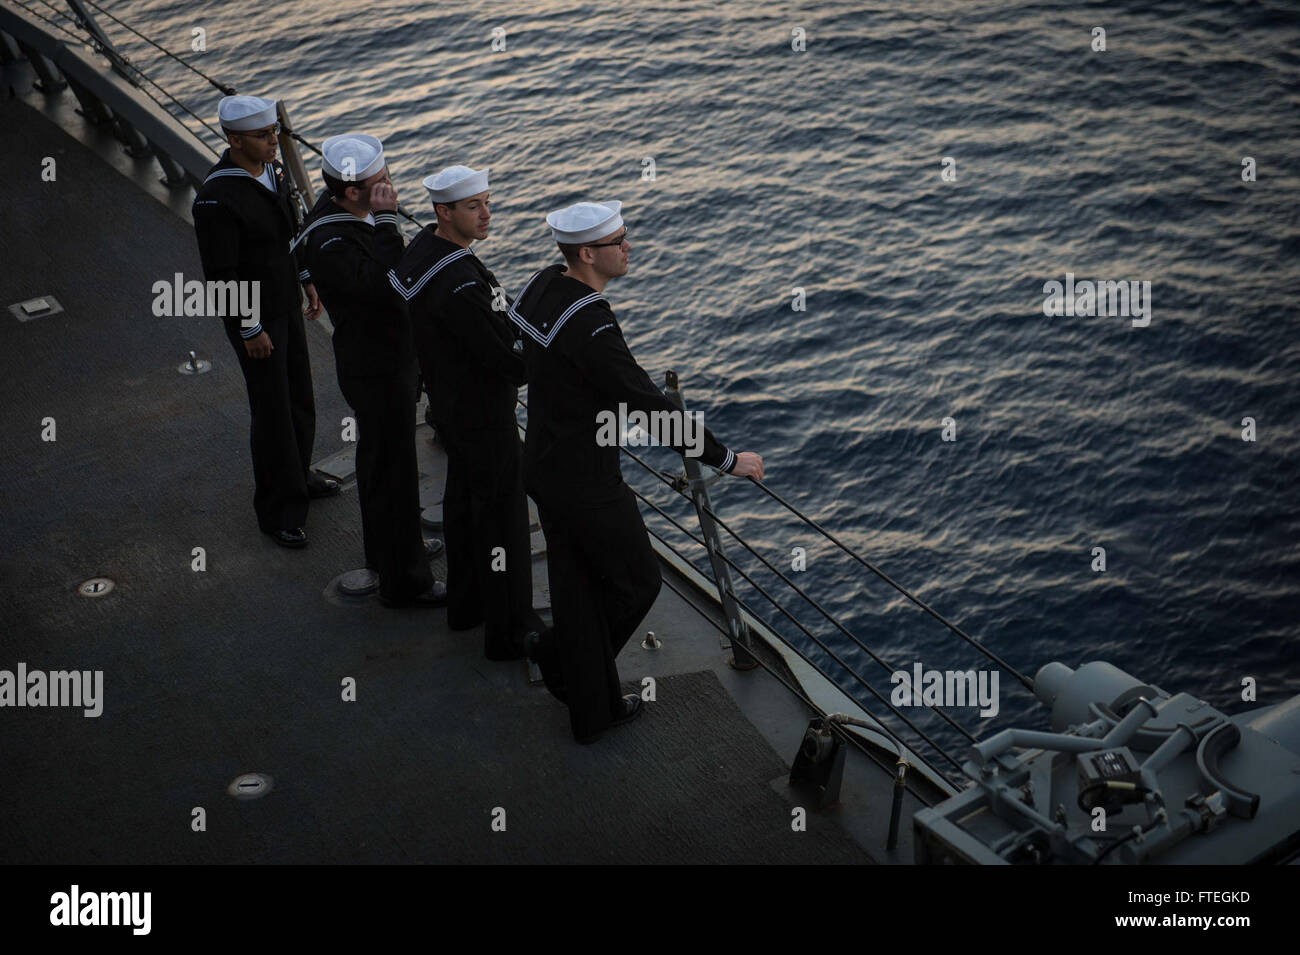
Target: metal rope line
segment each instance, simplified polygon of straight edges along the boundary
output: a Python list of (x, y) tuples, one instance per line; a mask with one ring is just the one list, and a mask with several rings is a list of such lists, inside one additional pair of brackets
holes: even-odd
[(70, 22), (75, 26), (80, 28), (81, 24), (78, 19), (72, 16), (63, 10), (57, 7), (49, 0), (36, 0), (52, 11), (56, 15), (60, 17), (64, 20)]
[[(829, 714), (807, 697), (799, 686), (786, 681), (783, 676), (761, 659), (755, 656), (754, 660), (771, 676), (811, 710), (823, 718), (827, 718)], [(883, 770), (893, 775), (896, 766), (883, 761), (879, 755), (856, 734), (843, 732), (842, 737)], [(697, 615), (725, 636), (730, 637), (726, 629), (692, 601), (683, 591), (674, 586), (672, 582), (663, 577), (663, 583), (685, 603), (696, 611)], [(922, 794), (908, 786), (908, 791), (920, 802), (928, 808), (934, 806)], [(676, 552), (675, 548), (653, 531), (648, 531), (659, 541)], [(839, 724), (832, 724), (832, 732), (837, 728)], [(895, 740), (900, 747), (902, 742)]]
[[(53, 26), (80, 44), (86, 44), (115, 64), (129, 68), (143, 78), (149, 81), (178, 106), (210, 129), (211, 127), (159, 84), (119, 55), (107, 50), (92, 36), (82, 36), (70, 30), (62, 24), (43, 15), (22, 0), (13, 1), (33, 16)], [(145, 87), (135, 84), (135, 86), (164, 112), (168, 112), (165, 105)], [(200, 139), (200, 142), (214, 152), (218, 152), (209, 144)], [(68, 17), (70, 21), (80, 26), (74, 18)], [(40, 0), (48, 5), (48, 0)]]
[(67, 29), (64, 25), (45, 16), (30, 6), (22, 0), (12, 0), (33, 16), (53, 26), (72, 38), (79, 44), (86, 44), (88, 40), (84, 37)]
[[(156, 81), (142, 70), (132, 64), (132, 68), (138, 73), (140, 77), (146, 80), (160, 91), (173, 103), (224, 142), (225, 138), (222, 132), (193, 111)], [(220, 155), (220, 150), (200, 138), (200, 142), (215, 154)], [(140, 90), (148, 95), (148, 91), (138, 86)], [(125, 61), (129, 64), (129, 60)]]
[[(842, 633), (850, 639), (865, 652), (885, 671), (892, 674), (898, 671), (875, 653), (862, 641), (844, 627), (834, 616), (767, 560), (742, 538), (709, 508), (702, 506), (703, 510), (709, 515), (770, 571), (776, 575), (820, 613)], [(940, 706), (926, 705), (973, 743), (976, 737), (950, 717)], [(723, 553), (724, 560), (731, 563)]]
[[(814, 528), (859, 562), (867, 567), (968, 642), (980, 652), (1009, 671), (1032, 693), (1034, 683), (995, 653), (976, 641), (836, 539), (816, 523), (800, 512), (760, 481), (748, 479), (764, 490), (797, 517)], [(840, 625), (838, 621), (807, 595), (796, 585), (759, 555), (709, 507), (701, 504), (701, 509), (721, 525), (737, 540), (833, 623), (870, 654), (869, 649)], [(665, 475), (642, 460), (625, 446), (622, 450), (638, 463), (683, 497), (687, 497), (686, 493), (678, 489)]]
[[(828, 715), (799, 689), (790, 686), (763, 661), (758, 657), (751, 654), (752, 658), (766, 670), (790, 689), (814, 711), (824, 716)], [(729, 639), (734, 641), (734, 637), (723, 627), (706, 614), (680, 591), (673, 587), (665, 578), (664, 582), (700, 615)], [(797, 647), (791, 645), (791, 649), (807, 664), (815, 669), (826, 679), (838, 688), (843, 689), (823, 668)], [(680, 559), (689, 564), (689, 560), (673, 545), (654, 531), (647, 528), (647, 532), (651, 534)], [(862, 743), (859, 747), (864, 753), (870, 756), (883, 768), (892, 774), (893, 767), (880, 762), (859, 738), (849, 733), (847, 738), (854, 739), (855, 745)], [(890, 738), (900, 752), (905, 744), (890, 730), (882, 724), (877, 724), (879, 731), (884, 735)], [(738, 597), (737, 602), (747, 611), (757, 619), (761, 619), (753, 609)], [(952, 758), (940, 748), (931, 743), (938, 752), (953, 762)], [(923, 802), (930, 805), (920, 794), (913, 791), (914, 795)], [(958, 765), (963, 775), (967, 775), (963, 769)], [(634, 494), (638, 493), (633, 489)]]
[[(134, 72), (154, 86), (174, 104), (215, 135), (220, 140), (224, 140), (223, 134), (217, 129), (188, 107), (169, 91), (140, 68), (134, 65), (129, 58), (117, 53), (115, 57)], [(188, 63), (178, 57), (91, 0), (85, 0), (93, 7), (121, 26), (182, 64), (207, 80), (227, 95), (233, 95), (234, 89), (216, 82)], [(71, 17), (72, 21), (80, 28), (90, 32), (80, 17)], [(113, 60), (115, 56), (106, 50), (99, 51)], [(216, 154), (220, 151), (207, 143), (203, 144)], [(92, 34), (91, 43), (98, 50), (99, 44)], [(40, 0), (50, 6), (49, 0)]]
[(930, 607), (877, 568), (842, 543), (817, 523), (805, 515), (762, 482), (751, 478), (757, 486), (801, 520), (812, 527), (855, 560), (872, 572), (971, 645), (1017, 677), (1024, 686), (1032, 692), (1034, 688), (1033, 682), (991, 650), (984, 646)]
[(102, 7), (93, 0), (84, 0), (93, 8), (169, 57), (173, 59), (205, 80), (225, 95), (235, 95), (235, 89), (220, 83), (187, 61), (179, 57), (120, 19), (110, 12)]
[[(102, 49), (100, 44), (92, 36), (88, 40), (35, 11), (22, 0), (14, 0), (31, 14), (58, 28), (80, 43), (89, 42), (91, 46), (116, 64), (127, 67), (154, 86), (178, 107), (223, 141), (225, 137), (221, 131), (190, 109), (155, 80), (120, 54)], [(194, 72), (226, 95), (236, 95), (236, 88), (222, 84), (158, 44), (91, 0), (86, 0), (93, 8)], [(321, 149), (295, 132), (289, 131), (288, 136), (318, 155), (322, 155)], [(422, 230), (425, 225), (399, 205), (397, 212)], [(136, 86), (165, 111), (166, 107), (144, 87)], [(205, 141), (200, 140), (212, 153), (220, 155), (220, 150)], [(80, 22), (56, 9), (58, 13), (80, 26)], [(49, 6), (48, 0), (39, 0)]]
[[(838, 619), (761, 555), (710, 508), (701, 504), (699, 506), (769, 570), (776, 575), (840, 631), (871, 657), (882, 669), (891, 674), (898, 671), (888, 664), (860, 639), (841, 624)], [(976, 738), (938, 706), (926, 705), (973, 743)], [(762, 591), (752, 579), (723, 553), (719, 551), (721, 558), (743, 575), (753, 586)], [(632, 459), (664, 480), (661, 475), (629, 450), (624, 449)], [(778, 608), (789, 617), (789, 613), (777, 604)], [(789, 618), (807, 633), (800, 623)], [(686, 497), (685, 493), (679, 492), (682, 497)], [(703, 541), (696, 541), (703, 546)]]
[[(723, 554), (722, 558), (802, 632), (872, 694), (880, 703), (901, 720), (926, 743), (964, 773), (961, 764), (897, 709), (866, 680), (795, 618), (774, 598), (744, 571)], [(704, 544), (672, 518), (634, 489), (629, 486), (635, 496), (668, 520), (703, 547)], [(950, 725), (973, 743), (975, 738), (938, 707), (927, 706), (946, 719)], [(837, 682), (792, 644), (787, 644), (807, 662), (838, 687)], [(737, 602), (756, 619), (763, 619), (753, 608), (736, 595)], [(665, 542), (678, 557), (690, 563), (678, 550)]]

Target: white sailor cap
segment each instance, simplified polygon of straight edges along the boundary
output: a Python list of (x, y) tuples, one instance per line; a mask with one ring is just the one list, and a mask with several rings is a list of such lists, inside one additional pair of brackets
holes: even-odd
[(433, 203), (451, 203), (487, 191), (488, 187), (489, 169), (475, 170), (463, 165), (453, 165), (436, 174), (427, 177), (422, 181)]
[(375, 175), (383, 169), (386, 163), (381, 142), (377, 137), (359, 133), (329, 137), (321, 144), (323, 173), (346, 182), (358, 182)]
[(218, 116), (220, 126), (235, 133), (261, 129), (274, 125), (277, 121), (276, 101), (248, 95), (224, 96), (218, 104)]
[(546, 218), (556, 242), (566, 244), (581, 244), (610, 235), (623, 225), (620, 200), (596, 203), (583, 201), (550, 213)]

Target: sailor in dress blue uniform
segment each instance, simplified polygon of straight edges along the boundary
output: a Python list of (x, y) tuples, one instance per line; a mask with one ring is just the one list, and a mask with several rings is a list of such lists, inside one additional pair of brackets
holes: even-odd
[(453, 165), (423, 180), (437, 214), (437, 225), (426, 227), (411, 243), (391, 277), (394, 288), (408, 301), (420, 362), (429, 391), (431, 416), (448, 458), (442, 518), (447, 552), (448, 625), (456, 631), (484, 624), (484, 654), (490, 660), (520, 659), (525, 636), (544, 627), (532, 606), (532, 576), (527, 507), (522, 481), (521, 452), (515, 411), (518, 389), (526, 380), (523, 359), (515, 350), (516, 335), (503, 313), (510, 303), (496, 279), (471, 249), (471, 243), (486, 238), (490, 228), (489, 170)]
[[(550, 214), (546, 219), (566, 261), (535, 273), (507, 313), (522, 332), (530, 395), (524, 458), (525, 487), (537, 505), (547, 544), (549, 577), (554, 618), (553, 628), (529, 643), (530, 656), (540, 665), (550, 690), (568, 704), (574, 737), (582, 743), (593, 742), (607, 728), (633, 719), (641, 712), (639, 694), (622, 695), (615, 658), (656, 600), (661, 584), (659, 567), (632, 492), (622, 480), (618, 443), (598, 440), (599, 422), (623, 408), (628, 413), (678, 412), (631, 355), (611, 307), (601, 294), (609, 280), (627, 273), (629, 249), (619, 203), (582, 202)], [(763, 477), (763, 463), (758, 453), (729, 451), (705, 428), (700, 460), (733, 475)]]
[(349, 134), (328, 138), (322, 145), (322, 170), (327, 192), (321, 195), (294, 244), (302, 279), (314, 282), (335, 326), (333, 341), (340, 390), (356, 414), (358, 431), (356, 466), (366, 564), (379, 574), (379, 600), (392, 607), (435, 607), (445, 604), (445, 588), (431, 576), (421, 529), (417, 463), (414, 438), (417, 367), (406, 301), (392, 289), (387, 273), (400, 260), (405, 243), (397, 225), (397, 195), (390, 181), (381, 141), (366, 134)]
[[(285, 547), (303, 547), (307, 541), (303, 528), (310, 498), (338, 493), (338, 483), (309, 473), (315, 430), (315, 404), (301, 303), (290, 244), (297, 227), (297, 217), (282, 165), (276, 161), (276, 101), (250, 96), (228, 96), (219, 101), (218, 119), (231, 144), (197, 190), (192, 212), (205, 278), (209, 281), (260, 282), (260, 324), (242, 329), (240, 316), (225, 317), (225, 327), (246, 382), (251, 414), (250, 439), (255, 485), (253, 504), (260, 529)], [(309, 305), (306, 315), (314, 320), (321, 311), (315, 291), (309, 283), (305, 287)]]

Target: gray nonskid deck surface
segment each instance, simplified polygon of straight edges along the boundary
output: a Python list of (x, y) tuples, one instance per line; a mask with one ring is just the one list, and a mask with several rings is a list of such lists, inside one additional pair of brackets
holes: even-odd
[[(0, 605), (5, 623), (0, 668), (104, 670), (105, 700), (101, 718), (57, 708), (0, 708), (0, 862), (262, 862), (639, 861), (862, 862), (868, 859), (831, 818), (810, 813), (806, 834), (790, 831), (790, 802), (770, 785), (786, 768), (712, 673), (670, 672), (705, 669), (711, 632), (688, 651), (682, 634), (653, 662), (624, 651), (626, 679), (656, 673), (659, 693), (644, 719), (587, 748), (571, 742), (565, 710), (527, 680), (523, 664), (482, 660), (480, 630), (450, 633), (442, 611), (395, 611), (325, 593), (332, 578), (362, 561), (356, 490), (311, 505), (306, 551), (283, 551), (257, 532), (252, 515), (246, 396), (235, 359), (217, 321), (152, 316), (152, 283), (176, 273), (202, 277), (191, 229), (28, 107), (0, 102), (0, 120), (11, 133), (0, 156), (0, 187), (9, 216), (0, 239), (0, 305), (52, 292), (67, 312), (21, 324), (2, 312), (0, 379), (4, 388)], [(346, 406), (338, 392), (328, 337), (308, 331), (318, 407), (317, 458), (337, 452)], [(270, 773), (275, 788), (260, 800), (237, 802), (224, 789), (239, 772)], [(667, 590), (646, 625), (679, 630), (684, 611)], [(115, 593), (93, 601), (75, 596), (77, 582), (100, 573), (117, 581)], [(187, 378), (174, 370), (191, 348), (216, 364), (211, 374)], [(39, 182), (40, 159), (58, 157), (58, 183)], [(190, 570), (195, 546), (206, 548), (207, 572)], [(45, 417), (57, 421), (57, 442), (39, 440)], [(207, 810), (207, 832), (191, 831), (193, 808)], [(357, 682), (357, 702), (342, 702), (341, 680)], [(506, 832), (491, 831), (493, 808), (506, 810)]]

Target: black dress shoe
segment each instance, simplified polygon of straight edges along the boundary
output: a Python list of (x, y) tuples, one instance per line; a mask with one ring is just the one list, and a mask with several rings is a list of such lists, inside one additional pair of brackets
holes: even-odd
[[(641, 715), (643, 708), (640, 694), (636, 693), (625, 694), (621, 699), (621, 715), (611, 720), (610, 727), (618, 726), (633, 721)], [(601, 738), (603, 731), (599, 731), (584, 737), (574, 737), (579, 744), (590, 744)]]
[(425, 557), (427, 560), (431, 560), (441, 554), (445, 548), (443, 541), (435, 538), (423, 540)]
[(447, 597), (446, 585), (441, 581), (436, 581), (429, 589), (412, 597), (395, 599), (387, 597), (381, 593), (379, 597), (381, 603), (387, 607), (400, 608), (435, 608), (445, 606)]
[(295, 527), (290, 529), (284, 529), (266, 532), (277, 544), (289, 548), (301, 548), (307, 545), (307, 537), (303, 529)]
[(623, 714), (611, 721), (611, 726), (618, 726), (632, 721), (638, 718), (643, 710), (643, 702), (639, 693), (633, 693), (622, 696)]
[(310, 475), (307, 481), (308, 494), (310, 499), (316, 499), (333, 496), (340, 493), (340, 485), (338, 481), (321, 477), (317, 475)]
[(554, 645), (553, 631), (549, 628), (541, 632), (531, 631), (522, 638), (523, 649), (528, 658), (538, 666), (547, 690), (559, 701), (567, 704), (567, 692), (558, 657), (558, 652)]

